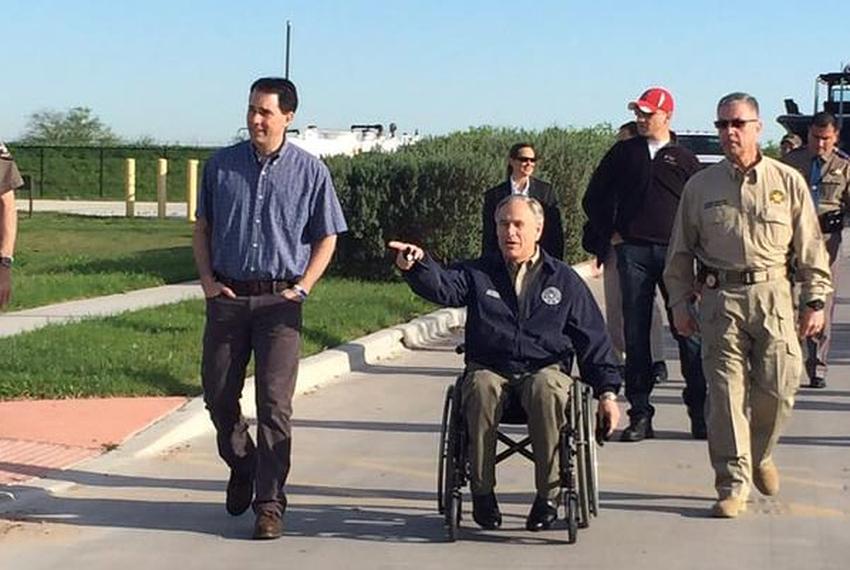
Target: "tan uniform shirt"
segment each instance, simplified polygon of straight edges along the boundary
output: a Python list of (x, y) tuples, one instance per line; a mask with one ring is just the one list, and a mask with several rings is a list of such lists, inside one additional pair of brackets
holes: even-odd
[(23, 185), (23, 181), (16, 165), (10, 153), (4, 144), (0, 141), (0, 194), (10, 190), (16, 189)]
[[(817, 207), (818, 214), (841, 209), (850, 210), (850, 160), (840, 156), (837, 152), (833, 151), (826, 159), (821, 166), (818, 186), (820, 197)], [(807, 148), (803, 147), (795, 150), (788, 154), (782, 160), (799, 171), (809, 183), (811, 166), (814, 156), (810, 154)]]
[(831, 291), (829, 261), (807, 184), (796, 170), (771, 158), (762, 157), (756, 165), (746, 173), (740, 172), (726, 159), (697, 173), (687, 182), (682, 195), (671, 238), (664, 275), (672, 306), (688, 300), (695, 290), (694, 258), (712, 268), (735, 271), (769, 268), (788, 264), (792, 255), (795, 259), (796, 279), (802, 283), (802, 302), (824, 298)]
[(529, 284), (531, 284), (539, 273), (542, 266), (542, 257), (540, 253), (539, 246), (532, 257), (522, 264), (507, 263), (509, 274), (513, 281), (518, 301), (521, 306), (524, 301), (525, 293), (528, 289)]

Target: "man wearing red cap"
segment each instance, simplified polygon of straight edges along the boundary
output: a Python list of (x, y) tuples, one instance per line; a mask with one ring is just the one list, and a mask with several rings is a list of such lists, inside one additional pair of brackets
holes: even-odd
[[(594, 234), (600, 238), (592, 252), (603, 259), (611, 246), (615, 249), (622, 293), (626, 355), (625, 373), (626, 395), (630, 403), (630, 423), (621, 436), (622, 441), (634, 442), (654, 437), (652, 422), (654, 411), (650, 398), (653, 382), (650, 337), (653, 304), (656, 288), (668, 299), (662, 278), (667, 247), (682, 190), (686, 181), (701, 167), (691, 151), (676, 144), (670, 125), (674, 104), (673, 96), (665, 89), (653, 86), (627, 107), (635, 113), (639, 136), (615, 144), (603, 158), (593, 175), (583, 201), (583, 206)], [(691, 435), (697, 439), (706, 439), (704, 408), (706, 389), (701, 367), (699, 340), (681, 337), (671, 325), (671, 331), (678, 344), (682, 370), (686, 385), (683, 396), (691, 421)]]

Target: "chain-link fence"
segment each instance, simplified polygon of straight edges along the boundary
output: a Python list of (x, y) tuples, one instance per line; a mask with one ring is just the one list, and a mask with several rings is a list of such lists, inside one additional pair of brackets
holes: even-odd
[(167, 192), (169, 201), (185, 201), (187, 160), (196, 159), (203, 163), (218, 147), (159, 146), (155, 147), (132, 146), (112, 147), (72, 146), (50, 146), (15, 144), (8, 144), (21, 173), (29, 176), (32, 182), (32, 193), (34, 198), (81, 200), (123, 200), (125, 192), (125, 159), (132, 158), (136, 160), (136, 201), (156, 201), (157, 158), (168, 158)]

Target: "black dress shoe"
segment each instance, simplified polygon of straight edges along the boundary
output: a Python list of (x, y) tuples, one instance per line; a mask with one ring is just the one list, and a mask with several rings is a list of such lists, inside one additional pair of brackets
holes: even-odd
[(254, 529), (253, 538), (257, 540), (266, 540), (279, 538), (282, 534), (283, 530), (282, 517), (276, 513), (266, 512), (262, 512), (257, 515)]
[(548, 530), (557, 518), (557, 503), (553, 500), (536, 497), (526, 520), (526, 529), (534, 532), (542, 530)]
[(809, 387), (812, 388), (821, 389), (826, 387), (826, 382), (824, 378), (815, 376), (810, 379)]
[(704, 417), (700, 416), (696, 416), (691, 418), (691, 433), (693, 438), (697, 440), (707, 440), (707, 428)]
[(620, 441), (627, 442), (638, 442), (647, 439), (651, 439), (655, 437), (650, 418), (645, 416), (631, 418), (629, 426), (624, 429), (620, 437)]
[(486, 494), (472, 494), (473, 510), (473, 519), (482, 528), (488, 530), (498, 529), (501, 525), (502, 521), (501, 513), (494, 492)]
[(226, 510), (230, 515), (237, 516), (245, 512), (251, 505), (253, 494), (253, 475), (243, 475), (231, 469), (230, 478), (227, 485), (226, 494)]

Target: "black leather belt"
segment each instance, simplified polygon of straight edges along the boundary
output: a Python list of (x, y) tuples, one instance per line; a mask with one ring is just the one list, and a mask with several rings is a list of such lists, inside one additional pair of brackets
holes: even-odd
[(238, 296), (255, 296), (271, 294), (278, 294), (291, 286), (288, 281), (276, 280), (245, 280), (247, 281), (234, 280), (224, 277), (216, 275), (216, 279), (221, 283), (229, 288)]
[(788, 266), (782, 265), (768, 268), (747, 269), (739, 271), (735, 270), (724, 270), (703, 266), (700, 269), (698, 278), (700, 282), (704, 284), (709, 288), (716, 288), (722, 285), (751, 285), (766, 282), (779, 278), (790, 279)]

